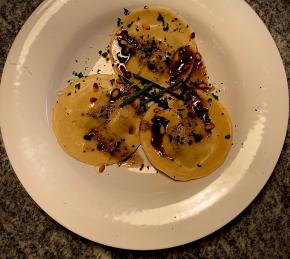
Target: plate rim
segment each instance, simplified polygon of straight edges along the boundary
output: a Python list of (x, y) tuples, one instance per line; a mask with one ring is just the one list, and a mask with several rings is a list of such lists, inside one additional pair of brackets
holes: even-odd
[[(125, 246), (93, 240), (88, 236), (83, 233), (78, 233), (69, 226), (60, 220), (54, 215), (52, 215), (44, 209), (45, 206), (40, 205), (40, 202), (37, 197), (34, 197), (29, 189), (22, 181), (21, 173), (19, 173), (19, 170), (15, 170), (16, 160), (13, 155), (13, 150), (7, 143), (7, 134), (5, 134), (5, 126), (2, 127), (4, 119), (0, 116), (1, 127), (3, 142), (11, 165), (15, 174), (19, 180), (20, 183), (31, 198), (36, 204), (42, 210), (59, 224), (76, 234), (94, 242), (100, 242), (100, 243), (110, 247), (115, 247), (124, 249), (139, 250), (153, 250), (170, 248), (190, 243), (205, 237), (213, 233), (226, 225), (232, 221), (249, 206), (265, 186), (272, 174), (282, 152), (287, 132), (289, 113), (289, 101), (287, 104), (287, 109), (285, 112), (288, 116), (286, 116), (283, 130), (284, 134), (281, 138), (279, 145), (280, 151), (276, 153), (276, 156), (273, 160), (275, 161), (271, 167), (268, 174), (266, 174), (262, 182), (259, 183), (259, 186), (251, 197), (246, 202), (244, 201), (242, 206), (230, 215), (232, 216), (226, 215), (224, 222), (220, 220), (220, 224), (216, 224), (216, 227), (207, 233), (188, 241), (177, 243), (174, 245), (163, 246), (165, 245), (150, 247), (137, 247)], [(50, 2), (52, 3), (58, 0), (44, 0), (34, 11), (26, 21), (16, 36), (6, 59), (1, 79), (1, 86), (5, 84), (7, 79), (5, 78), (8, 70), (7, 60), (12, 56), (14, 51), (16, 51), (16, 43), (23, 42), (28, 33), (29, 26), (42, 15), (43, 8)], [(248, 11), (254, 13), (258, 22), (262, 23), (265, 31), (268, 35), (268, 37), (275, 49), (277, 55), (279, 56), (280, 62), (283, 68), (283, 79), (286, 88), (287, 82), (287, 78), (284, 65), (278, 48), (274, 40), (267, 27), (257, 14), (247, 2), (239, 0), (248, 7)], [(4, 98), (4, 92), (3, 87), (0, 87), (0, 100)], [(289, 90), (287, 87), (287, 91), (289, 95)]]

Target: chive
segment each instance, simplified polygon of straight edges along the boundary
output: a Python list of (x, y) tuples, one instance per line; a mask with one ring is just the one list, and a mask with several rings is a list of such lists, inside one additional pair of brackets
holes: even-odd
[(179, 95), (169, 90), (171, 89), (167, 88), (166, 88), (158, 84), (151, 81), (140, 76), (136, 74), (133, 74), (134, 77), (144, 83), (150, 83), (150, 81), (153, 85), (153, 87), (160, 89), (158, 90), (163, 90), (173, 96), (178, 99), (183, 100), (183, 98)]
[(156, 95), (153, 96), (153, 98), (145, 100), (143, 103), (144, 105), (152, 101), (154, 101), (159, 100), (156, 98), (158, 98), (164, 93), (169, 91), (167, 90), (170, 90), (176, 87), (178, 87), (182, 85), (183, 81), (178, 81), (180, 82), (175, 82), (177, 83), (173, 84), (167, 88), (163, 88), (165, 89), (159, 91)]
[(126, 83), (130, 85), (133, 85), (133, 82), (132, 82), (125, 77), (121, 75), (119, 75), (119, 78)]
[[(140, 76), (134, 74), (135, 78), (139, 79), (144, 86), (144, 88), (140, 90), (139, 86), (136, 85), (123, 76), (119, 76), (122, 80), (130, 85), (132, 85), (138, 92), (129, 97), (122, 102), (122, 103), (118, 106), (122, 108), (126, 105), (133, 102), (135, 99), (141, 95), (144, 95), (149, 98), (146, 100), (142, 100), (142, 105), (146, 105), (148, 103), (153, 101), (159, 104), (157, 105), (166, 109), (168, 106), (167, 100), (160, 100), (159, 98), (162, 94), (166, 92), (170, 94), (171, 94), (177, 98), (182, 100), (183, 98), (179, 95), (176, 94), (171, 91), (173, 88), (181, 86), (183, 83), (183, 81), (180, 81), (173, 84), (167, 88), (165, 88), (151, 81)], [(159, 89), (161, 90), (154, 95), (153, 95), (147, 92), (147, 91), (152, 90), (150, 89), (154, 87)]]
[[(132, 82), (125, 77), (121, 75), (119, 75), (120, 79), (124, 81), (126, 83), (130, 85), (135, 88), (135, 90), (139, 91), (143, 88), (141, 88), (137, 85)], [(144, 96), (148, 98), (152, 98), (153, 96), (153, 95), (147, 92), (146, 93), (145, 91)], [(157, 102), (156, 100), (157, 104), (161, 107), (164, 106), (162, 101), (157, 100)], [(147, 82), (150, 83), (150, 81)]]
[[(138, 91), (142, 90), (142, 88), (141, 88), (137, 85), (132, 82), (125, 77), (121, 75), (118, 76), (122, 79), (120, 80), (122, 80), (126, 83), (130, 85), (136, 89)], [(144, 93), (145, 96), (150, 98), (154, 96), (147, 92)], [(150, 83), (149, 81), (148, 83)]]
[(140, 90), (136, 93), (124, 100), (119, 106), (121, 108), (122, 108), (128, 104), (132, 103), (135, 99), (141, 95), (145, 94), (144, 93), (152, 88), (152, 84), (146, 84), (148, 85), (144, 85), (144, 88)]

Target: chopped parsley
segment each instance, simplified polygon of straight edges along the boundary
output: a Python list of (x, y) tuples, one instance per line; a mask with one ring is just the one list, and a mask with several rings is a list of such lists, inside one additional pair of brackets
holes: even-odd
[(75, 85), (75, 88), (79, 90), (80, 90), (80, 83), (79, 83)]
[(115, 81), (115, 79), (111, 79), (110, 81), (111, 85), (113, 85)]
[(163, 30), (164, 31), (168, 31), (169, 29), (169, 25), (166, 21), (165, 23), (164, 17), (160, 14), (162, 13), (159, 13), (157, 18), (157, 22), (158, 21), (162, 22)]
[(133, 21), (127, 25), (127, 28), (129, 28), (133, 25), (134, 21)]
[(123, 9), (124, 11), (124, 15), (127, 16), (131, 13), (130, 12), (128, 9), (124, 8)]
[(219, 100), (219, 96), (215, 95), (217, 94), (212, 93), (212, 96), (217, 100)]
[(123, 23), (121, 19), (121, 18), (118, 17), (117, 20), (117, 26), (120, 27)]
[(101, 55), (102, 57), (107, 58), (108, 54), (107, 52), (103, 52)]
[(79, 72), (74, 71), (71, 73), (75, 76), (79, 77), (80, 78), (84, 77), (83, 73), (81, 72), (77, 73)]
[(144, 163), (143, 165), (142, 163), (139, 169), (141, 171), (142, 171), (144, 167)]
[(165, 26), (163, 26), (163, 31), (168, 31), (169, 29), (169, 24), (167, 22)]

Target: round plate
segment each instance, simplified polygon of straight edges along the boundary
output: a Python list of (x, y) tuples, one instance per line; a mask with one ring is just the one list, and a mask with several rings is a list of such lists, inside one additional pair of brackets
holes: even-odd
[(150, 174), (131, 172), (124, 168), (108, 167), (103, 174), (98, 174), (93, 167), (83, 164), (67, 156), (58, 145), (51, 127), (51, 112), (56, 96), (56, 91), (64, 87), (74, 71), (88, 73), (97, 65), (103, 66), (97, 51), (105, 49), (118, 16), (122, 15), (124, 6), (129, 9), (145, 5), (143, 1), (135, 0), (118, 1), (106, 0), (106, 6), (102, 1), (90, 0), (48, 0), (41, 5), (27, 21), (18, 35), (9, 54), (2, 77), (0, 107), (1, 111), (1, 129), (8, 154), (16, 174), (27, 191), (40, 207), (63, 226), (82, 236), (97, 242), (111, 246), (132, 249), (157, 249), (175, 246), (196, 240), (211, 233), (226, 224), (236, 216), (254, 199), (268, 179), (276, 163), (283, 144), (288, 118), (288, 97), (286, 77), (278, 51), (269, 33), (259, 18), (244, 1), (219, 1), (203, 0), (165, 1), (147, 1), (149, 6), (158, 5), (171, 8), (186, 19), (196, 33), (197, 43), (207, 65), (210, 78), (220, 91), (220, 99), (230, 113), (234, 127), (234, 144), (224, 165), (206, 178), (188, 182), (175, 182), (161, 174)]

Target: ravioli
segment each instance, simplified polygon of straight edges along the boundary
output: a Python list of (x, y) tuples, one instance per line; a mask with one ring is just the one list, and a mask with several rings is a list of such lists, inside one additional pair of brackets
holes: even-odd
[(53, 126), (58, 142), (65, 152), (71, 156), (82, 162), (93, 165), (107, 165), (121, 162), (127, 159), (140, 146), (139, 129), (142, 111), (139, 106), (135, 104), (128, 105), (120, 110), (119, 105), (126, 96), (130, 95), (135, 91), (129, 86), (120, 82), (112, 75), (91, 75), (73, 82), (61, 92), (55, 105), (53, 111)]
[[(135, 9), (129, 14), (118, 21), (118, 27), (113, 34), (110, 45), (110, 54), (112, 63), (116, 73), (130, 78), (132, 73), (140, 75), (165, 87), (186, 79), (192, 74), (192, 70), (199, 71), (199, 67), (202, 63), (200, 54), (198, 53), (196, 44), (194, 39), (195, 35), (182, 17), (178, 16), (168, 9), (155, 7), (151, 7), (147, 9)], [(204, 77), (205, 71), (203, 71), (202, 77)], [(195, 79), (193, 74), (193, 81)]]
[(195, 40), (195, 34), (184, 19), (167, 9), (158, 7), (146, 7), (130, 11), (125, 9), (125, 16), (117, 19), (117, 27), (111, 36), (108, 53), (116, 75), (92, 75), (81, 78), (73, 82), (60, 93), (53, 110), (53, 128), (59, 144), (67, 154), (82, 162), (100, 167), (101, 172), (105, 165), (117, 164), (132, 167), (144, 167), (143, 161), (137, 150), (140, 145), (148, 159), (155, 168), (175, 180), (186, 181), (206, 176), (223, 164), (232, 144), (232, 127), (230, 118), (224, 107), (209, 93), (214, 89), (208, 81), (207, 70), (201, 54), (198, 50)]
[(183, 101), (172, 99), (169, 103), (169, 109), (159, 109), (155, 103), (148, 110), (142, 120), (140, 134), (141, 144), (145, 153), (149, 160), (157, 170), (161, 171), (175, 180), (186, 181), (203, 177), (209, 174), (224, 162), (232, 144), (232, 128), (229, 116), (223, 106), (210, 95), (199, 90), (195, 91), (190, 90), (186, 96), (187, 102), (186, 106)]

